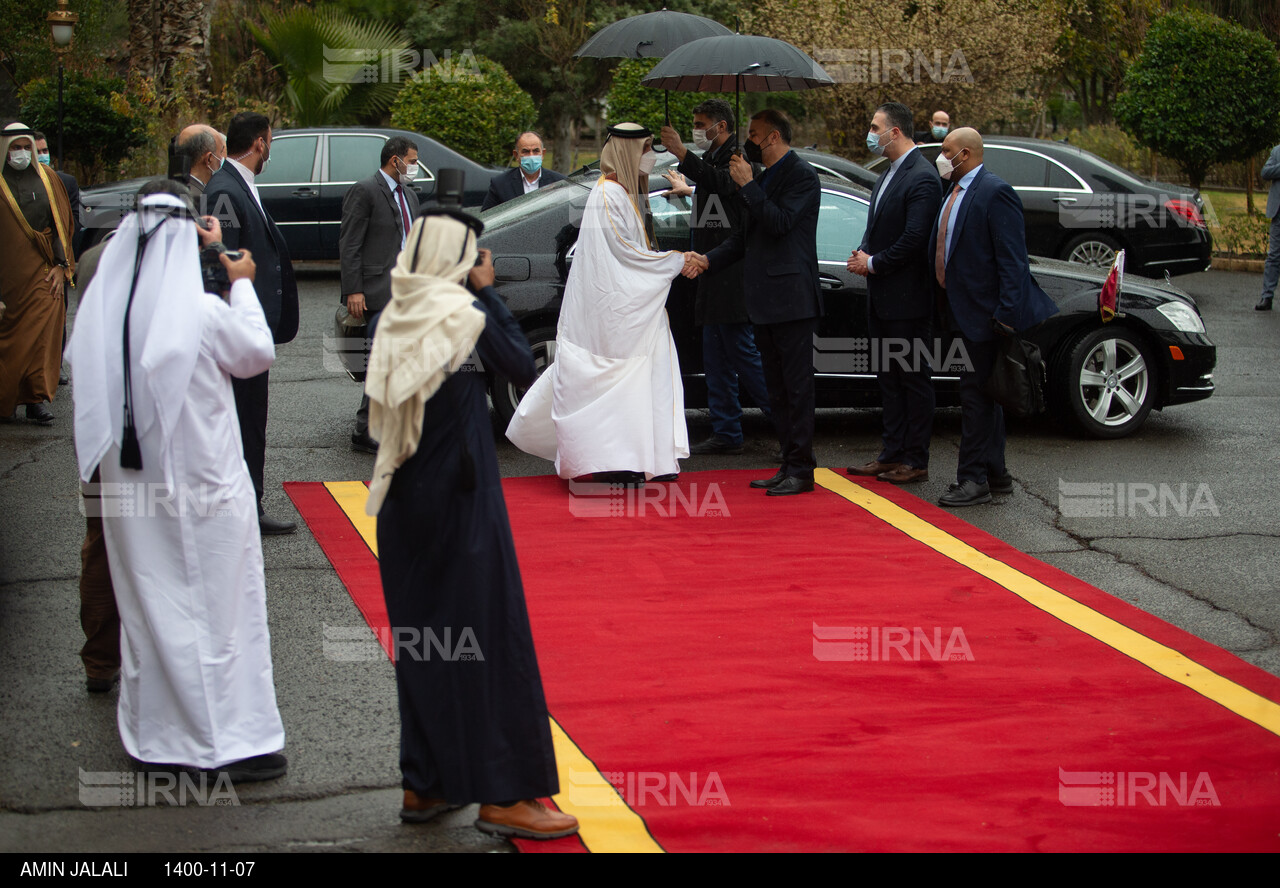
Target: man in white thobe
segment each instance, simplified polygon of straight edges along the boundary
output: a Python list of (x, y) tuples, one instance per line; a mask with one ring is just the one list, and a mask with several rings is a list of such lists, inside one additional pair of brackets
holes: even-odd
[(507, 437), (525, 452), (553, 461), (559, 477), (571, 479), (593, 474), (594, 480), (636, 482), (674, 476), (679, 470), (678, 459), (689, 456), (681, 376), (665, 306), (670, 284), (685, 266), (684, 253), (654, 250), (647, 231), (649, 177), (654, 165), (651, 132), (635, 124), (613, 126), (601, 154), (601, 176), (588, 197), (558, 323), (556, 358), (522, 400), (507, 430)]
[[(138, 213), (127, 218), (107, 248), (80, 308), (67, 354), (76, 374), (75, 401), (76, 448), (82, 481), (100, 466), (104, 534), (121, 622), (121, 675), (118, 724), (125, 749), (138, 762), (216, 771), (234, 780), (267, 780), (285, 774), (284, 733), (275, 698), (266, 613), (263, 564), (254, 490), (243, 456), (230, 378), (263, 374), (275, 360), (272, 336), (252, 285), (253, 260), (223, 261), (232, 282), (227, 301), (203, 290), (196, 231), (189, 200), (178, 197), (179, 186), (163, 182), (142, 187)], [(200, 237), (217, 240), (217, 229)]]

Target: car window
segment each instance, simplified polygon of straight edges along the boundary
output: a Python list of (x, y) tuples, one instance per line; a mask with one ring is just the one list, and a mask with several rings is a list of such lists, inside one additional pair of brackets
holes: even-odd
[(842, 194), (825, 191), (821, 195), (820, 212), (817, 230), (817, 249), (819, 262), (826, 261), (845, 263), (862, 242), (868, 218), (868, 203)]
[(1024, 151), (1007, 149), (996, 146), (989, 145), (985, 147), (984, 164), (987, 169), (1014, 187), (1045, 187), (1048, 174), (1048, 160), (1041, 155)]
[(485, 225), (486, 232), (491, 232), (529, 217), (553, 205), (577, 199), (577, 218), (581, 217), (581, 210), (590, 192), (590, 186), (580, 180), (565, 179), (555, 182), (509, 200), (482, 212), (479, 216)]
[(260, 173), (255, 176), (255, 184), (262, 185), (311, 183), (318, 136), (314, 135), (273, 137), (270, 147), (269, 161)]
[(1081, 190), (1081, 184), (1074, 176), (1058, 163), (1050, 161), (1049, 165), (1048, 174), (1048, 186), (1053, 188)]
[(687, 245), (689, 237), (689, 219), (692, 204), (690, 199), (668, 196), (664, 193), (650, 193), (650, 206), (654, 222), (654, 233), (665, 241), (675, 240)]
[(381, 152), (386, 140), (384, 136), (373, 134), (360, 135), (330, 135), (329, 140), (329, 157), (327, 182), (332, 183), (356, 182), (369, 176), (380, 167)]

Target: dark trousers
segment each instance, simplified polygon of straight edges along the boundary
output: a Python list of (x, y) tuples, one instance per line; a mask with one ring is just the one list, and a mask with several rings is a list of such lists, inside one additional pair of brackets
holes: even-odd
[(958, 482), (971, 481), (985, 484), (990, 476), (1005, 475), (1005, 422), (1002, 407), (981, 390), (994, 366), (998, 345), (998, 341), (975, 342), (965, 337), (963, 343), (971, 369), (962, 370), (960, 377), (960, 394), (962, 413), (962, 423), (957, 476)]
[(269, 371), (247, 379), (231, 378), (242, 439), (244, 456), (255, 490), (259, 515), (263, 514), (262, 501), (264, 490), (264, 476), (266, 433), (268, 406), (268, 385)]
[(756, 345), (752, 325), (748, 323), (734, 324), (708, 324), (703, 327), (703, 359), (708, 401), (714, 435), (736, 445), (742, 444), (740, 392), (745, 392), (758, 407), (769, 413), (769, 397), (759, 352)]
[[(101, 500), (94, 487), (94, 493), (85, 492), (86, 532), (81, 551), (82, 566), (79, 587), (81, 605), (80, 618), (86, 641), (80, 653), (87, 677), (109, 679), (119, 671), (121, 663), (120, 646), (120, 620), (115, 600), (101, 518)], [(89, 482), (95, 486), (99, 483), (99, 475), (96, 468)]]
[(783, 474), (811, 480), (816, 464), (813, 449), (815, 394), (813, 374), (813, 338), (816, 330), (817, 318), (771, 324), (755, 325), (756, 341), (760, 351), (771, 411), (783, 458)]
[[(369, 400), (367, 393), (363, 393), (363, 383), (362, 386), (362, 398), (356, 413), (356, 424), (355, 431), (357, 435), (367, 434), (368, 424)], [(366, 351), (366, 356), (371, 352), (372, 344), (381, 310), (367, 314)]]
[(930, 319), (898, 320), (881, 320), (872, 312), (869, 319), (869, 328), (883, 408), (882, 450), (877, 460), (882, 463), (903, 463), (922, 470), (928, 467), (930, 442), (936, 401), (930, 366), (925, 354), (932, 350)]

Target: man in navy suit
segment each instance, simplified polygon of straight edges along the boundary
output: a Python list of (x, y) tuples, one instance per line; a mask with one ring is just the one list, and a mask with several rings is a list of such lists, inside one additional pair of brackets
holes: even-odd
[[(298, 332), (299, 302), (293, 268), (283, 236), (261, 203), (254, 181), (269, 159), (272, 134), (269, 120), (259, 113), (243, 112), (233, 117), (226, 132), (227, 158), (220, 170), (211, 177), (203, 194), (208, 212), (220, 220), (224, 245), (230, 250), (248, 249), (256, 262), (255, 290), (276, 344), (290, 342)], [(264, 475), (269, 371), (248, 379), (232, 379), (245, 456), (257, 497), (260, 529), (263, 534), (292, 533), (296, 528), (295, 522), (274, 520), (263, 512)]]
[(891, 160), (890, 168), (876, 183), (871, 198), (871, 211), (862, 244), (850, 257), (847, 270), (867, 276), (869, 327), (883, 407), (882, 449), (874, 461), (847, 469), (849, 475), (872, 476), (898, 484), (927, 481), (935, 395), (927, 359), (934, 299), (928, 252), (929, 233), (941, 204), (941, 185), (935, 167), (925, 159), (911, 138), (913, 118), (909, 107), (892, 101), (879, 107), (873, 117), (867, 142), (872, 151)]
[(487, 209), (565, 178), (562, 174), (542, 167), (544, 150), (542, 141), (538, 134), (530, 131), (521, 134), (517, 139), (513, 154), (517, 167), (495, 176), (492, 180), (482, 208)]
[(960, 376), (962, 426), (957, 480), (939, 500), (942, 506), (955, 507), (991, 502), (991, 492), (1006, 493), (1012, 490), (1012, 479), (1005, 464), (1005, 428), (1002, 408), (981, 390), (997, 358), (998, 337), (1035, 326), (1057, 312), (1056, 306), (1031, 277), (1026, 246), (1023, 207), (1012, 187), (983, 167), (983, 141), (978, 131), (963, 127), (946, 135), (936, 164), (947, 186), (940, 213), (930, 235), (929, 249), (935, 280), (949, 325), (960, 332), (968, 361)]
[[(735, 230), (728, 240), (705, 255), (690, 252), (684, 273), (689, 277), (730, 268), (737, 260), (743, 260), (743, 287), (749, 321), (754, 325), (757, 345), (761, 355), (772, 416), (782, 452), (782, 466), (772, 478), (752, 481), (751, 486), (776, 497), (811, 492), (816, 461), (813, 452), (815, 394), (813, 376), (813, 340), (820, 311), (816, 236), (821, 194), (820, 182), (814, 169), (791, 150), (791, 123), (783, 113), (768, 108), (752, 117), (743, 156), (735, 155), (730, 162), (730, 174), (747, 209), (746, 225)], [(765, 169), (756, 178), (750, 162), (762, 163)]]

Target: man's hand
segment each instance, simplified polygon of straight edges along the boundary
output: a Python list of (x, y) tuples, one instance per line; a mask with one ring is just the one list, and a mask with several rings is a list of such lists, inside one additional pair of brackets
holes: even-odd
[(668, 124), (663, 126), (661, 130), (660, 137), (661, 144), (676, 157), (677, 162), (683, 162), (688, 151), (679, 133), (672, 127)]
[(53, 266), (45, 277), (45, 281), (50, 282), (51, 295), (56, 299), (61, 299), (63, 295), (68, 275), (68, 271), (60, 266)]
[(363, 318), (366, 307), (366, 303), (364, 293), (356, 293), (348, 294), (346, 298), (346, 305), (349, 315), (353, 318), (358, 320)]
[(478, 291), (488, 286), (493, 286), (496, 280), (496, 276), (492, 262), (492, 252), (487, 249), (479, 249), (480, 264), (473, 267), (469, 273), (469, 281), (473, 289)]
[(222, 234), (220, 222), (215, 216), (207, 215), (202, 217), (203, 221), (208, 225), (208, 230), (197, 225), (197, 231), (202, 247), (207, 247), (222, 240)]
[(240, 279), (253, 280), (256, 274), (256, 265), (249, 250), (241, 250), (242, 256), (239, 260), (232, 261), (225, 253), (219, 255), (220, 260), (226, 270), (231, 284)]
[(993, 318), (992, 321), (993, 331), (998, 335), (1003, 337), (1014, 336), (1017, 331), (1011, 326), (1001, 322)]
[(847, 262), (847, 271), (866, 277), (870, 272), (868, 261), (870, 257), (869, 254), (857, 249), (850, 257)]
[(689, 251), (684, 254), (685, 264), (681, 274), (687, 278), (693, 279), (709, 269), (709, 262), (706, 256), (693, 251)]
[(672, 186), (668, 194), (676, 197), (687, 197), (693, 194), (693, 189), (688, 183), (684, 176), (677, 171), (673, 169), (662, 174), (671, 184)]
[(738, 154), (734, 154), (731, 158), (729, 168), (730, 176), (735, 183), (740, 187), (744, 186), (753, 180), (753, 171), (751, 165), (745, 158)]

